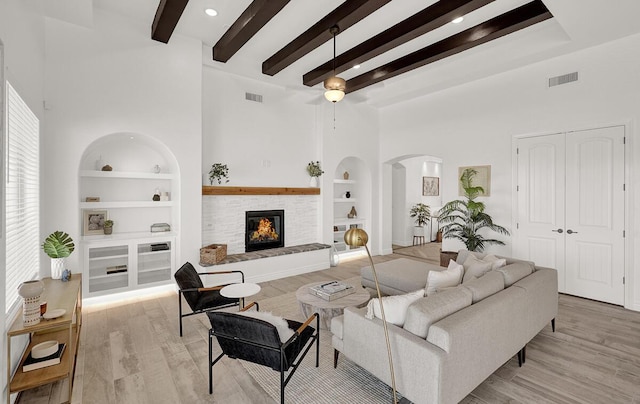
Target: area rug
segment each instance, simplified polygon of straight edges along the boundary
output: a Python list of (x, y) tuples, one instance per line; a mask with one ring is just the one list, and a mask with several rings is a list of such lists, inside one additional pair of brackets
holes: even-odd
[[(320, 404), (333, 403), (389, 403), (392, 399), (392, 392), (390, 387), (363, 369), (341, 355), (336, 369), (333, 368), (333, 348), (331, 344), (331, 332), (327, 330), (320, 330), (320, 366), (315, 368), (315, 345), (309, 352), (297, 370), (285, 389), (285, 402), (290, 403)], [(259, 301), (261, 311), (268, 311), (281, 316), (303, 322), (302, 316), (294, 293), (288, 293), (281, 296)], [(240, 360), (242, 365), (257, 382), (277, 403), (280, 399), (279, 373), (269, 368)], [(360, 277), (346, 280), (359, 287)], [(386, 360), (386, 354), (382, 352), (379, 360)]]

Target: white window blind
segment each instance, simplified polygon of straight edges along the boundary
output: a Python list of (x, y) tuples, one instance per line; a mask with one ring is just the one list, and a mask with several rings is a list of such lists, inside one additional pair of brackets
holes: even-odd
[(10, 84), (6, 82), (6, 132), (7, 136), (6, 174), (7, 181), (5, 190), (6, 206), (6, 312), (10, 311), (19, 298), (17, 289), (22, 282), (35, 278), (39, 271), (39, 251), (40, 247), (39, 228), (39, 120)]

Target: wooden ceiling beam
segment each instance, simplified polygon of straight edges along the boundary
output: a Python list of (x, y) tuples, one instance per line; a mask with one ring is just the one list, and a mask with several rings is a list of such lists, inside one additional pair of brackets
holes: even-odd
[(165, 43), (169, 43), (168, 42), (189, 0), (161, 0), (157, 9), (152, 26), (152, 39), (158, 41)]
[(464, 51), (553, 17), (551, 13), (540, 0), (535, 0), (520, 7), (445, 39), (409, 54), (377, 68), (346, 81), (346, 93), (353, 92), (412, 70)]
[(304, 56), (324, 43), (334, 38), (328, 30), (336, 24), (342, 32), (352, 26), (383, 6), (392, 0), (347, 0), (339, 6), (265, 61), (262, 63), (262, 73), (270, 76), (274, 75)]
[(290, 0), (254, 0), (243, 12), (223, 35), (213, 47), (213, 60), (221, 62), (226, 62), (278, 13), (288, 4)]
[[(360, 64), (394, 48), (451, 22), (454, 18), (463, 16), (496, 0), (448, 0), (446, 1), (439, 1), (358, 45), (336, 57), (335, 64), (335, 73), (339, 74), (351, 68), (356, 64)], [(313, 86), (333, 75), (333, 60), (328, 61), (303, 75), (303, 84), (307, 86)]]

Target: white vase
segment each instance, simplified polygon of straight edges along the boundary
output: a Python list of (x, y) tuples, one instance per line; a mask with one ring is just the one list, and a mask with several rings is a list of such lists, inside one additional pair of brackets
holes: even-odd
[(23, 326), (29, 326), (40, 323), (40, 298), (44, 288), (44, 282), (38, 280), (29, 281), (23, 282), (18, 289), (18, 293), (23, 299)]
[(318, 177), (311, 177), (310, 182), (310, 187), (318, 187), (319, 185)]
[(51, 278), (54, 279), (61, 279), (65, 264), (65, 258), (51, 258)]
[(331, 267), (335, 267), (339, 265), (340, 259), (340, 258), (335, 247), (334, 247), (331, 253), (330, 260), (330, 265)]

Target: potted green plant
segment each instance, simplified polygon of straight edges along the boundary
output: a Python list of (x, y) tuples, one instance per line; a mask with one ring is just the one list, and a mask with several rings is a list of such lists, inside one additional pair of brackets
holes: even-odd
[(210, 184), (213, 185), (215, 179), (218, 184), (222, 184), (224, 178), (224, 182), (227, 183), (229, 182), (228, 176), (229, 170), (227, 164), (218, 163), (214, 163), (211, 168), (209, 172), (209, 176)]
[(416, 203), (410, 210), (410, 217), (415, 218), (414, 236), (424, 236), (424, 227), (429, 221), (431, 217), (430, 211), (430, 207), (422, 203)]
[(318, 177), (319, 177), (325, 172), (321, 169), (320, 162), (318, 161), (311, 161), (307, 166), (307, 171), (311, 178), (310, 185), (312, 187), (318, 187)]
[[(460, 178), (460, 182), (464, 191), (465, 200), (454, 200), (447, 203), (441, 208), (438, 218), (443, 238), (460, 240), (469, 251), (482, 252), (489, 244), (504, 245), (503, 241), (497, 239), (484, 237), (479, 231), (486, 229), (505, 235), (511, 234), (507, 229), (494, 223), (492, 217), (485, 212), (485, 203), (475, 200), (485, 192), (482, 187), (473, 185), (473, 180), (478, 171), (469, 168), (464, 170)], [(449, 262), (442, 254), (450, 254), (450, 252), (441, 252), (441, 265), (443, 261)]]
[(104, 233), (105, 235), (109, 235), (112, 234), (114, 222), (113, 220), (105, 220), (103, 226)]
[(56, 231), (46, 238), (42, 245), (43, 250), (51, 259), (51, 279), (61, 279), (64, 268), (64, 260), (74, 251), (75, 247), (73, 240), (66, 232)]

